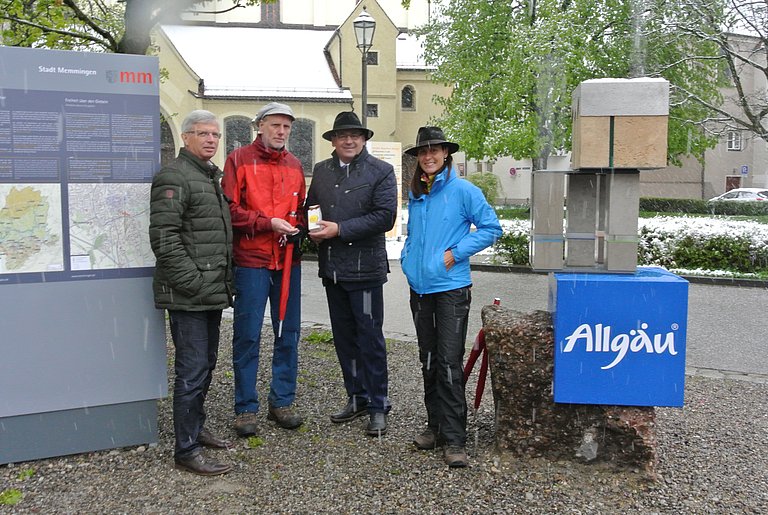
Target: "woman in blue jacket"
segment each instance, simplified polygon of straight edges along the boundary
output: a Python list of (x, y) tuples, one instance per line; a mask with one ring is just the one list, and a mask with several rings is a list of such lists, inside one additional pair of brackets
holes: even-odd
[(444, 458), (449, 467), (463, 467), (469, 464), (465, 448), (467, 410), (463, 379), (463, 359), (471, 299), (470, 257), (493, 243), (503, 233), (496, 215), (478, 187), (459, 178), (453, 166), (452, 155), (460, 146), (447, 140), (439, 127), (421, 127), (418, 132), (415, 146), (405, 151), (418, 159), (409, 195), (409, 216), (406, 241), (401, 256), (401, 264), (410, 286), (410, 303), (418, 339), (428, 425), (426, 430), (413, 440), (418, 449), (433, 449), (445, 443)]

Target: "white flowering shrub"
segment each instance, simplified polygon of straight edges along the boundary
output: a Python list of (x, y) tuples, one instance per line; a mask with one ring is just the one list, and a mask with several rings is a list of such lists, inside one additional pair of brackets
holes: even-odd
[[(638, 265), (656, 265), (678, 272), (695, 273), (701, 275), (736, 275), (747, 276), (758, 274), (768, 275), (768, 224), (707, 217), (668, 217), (640, 218), (638, 230)], [(530, 222), (526, 220), (502, 220), (504, 233), (493, 247), (498, 261), (519, 265), (528, 265)]]
[(716, 270), (724, 270), (742, 273), (768, 272), (768, 225), (755, 222), (703, 217), (656, 217), (640, 220), (638, 258), (638, 264), (654, 264), (672, 268)]

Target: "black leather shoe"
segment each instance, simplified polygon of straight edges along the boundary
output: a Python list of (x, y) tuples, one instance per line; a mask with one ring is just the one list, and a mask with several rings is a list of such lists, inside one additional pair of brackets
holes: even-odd
[(175, 458), (175, 468), (193, 473), (198, 475), (207, 476), (211, 476), (224, 474), (228, 472), (232, 469), (231, 465), (222, 463), (206, 457), (202, 454), (198, 454), (187, 458)]
[(230, 441), (218, 438), (205, 428), (202, 428), (198, 435), (197, 442), (201, 445), (205, 447), (221, 449), (233, 449), (234, 445)]
[(387, 415), (384, 413), (372, 413), (370, 416), (370, 420), (367, 426), (366, 431), (367, 436), (380, 436), (386, 434), (387, 426)]
[(341, 423), (351, 421), (367, 413), (367, 401), (362, 401), (355, 398), (348, 402), (341, 411), (330, 415), (330, 418), (333, 423)]

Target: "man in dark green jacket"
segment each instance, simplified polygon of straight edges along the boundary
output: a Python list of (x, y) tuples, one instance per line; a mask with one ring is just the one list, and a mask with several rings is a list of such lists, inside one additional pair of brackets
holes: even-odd
[(231, 306), (232, 256), (232, 231), (228, 203), (219, 184), (221, 172), (210, 160), (216, 153), (221, 135), (219, 123), (214, 114), (199, 109), (189, 114), (182, 124), (182, 137), (184, 145), (175, 161), (158, 172), (152, 180), (149, 235), (156, 262), (153, 286), (156, 308), (168, 310), (171, 332), (175, 348), (175, 379), (173, 391), (173, 412), (175, 439), (175, 467), (202, 475), (215, 475), (227, 473), (232, 466), (204, 456), (200, 447), (229, 448), (229, 442), (219, 439), (204, 428), (205, 418), (204, 401), (209, 388), (217, 359), (220, 323), (223, 309)]

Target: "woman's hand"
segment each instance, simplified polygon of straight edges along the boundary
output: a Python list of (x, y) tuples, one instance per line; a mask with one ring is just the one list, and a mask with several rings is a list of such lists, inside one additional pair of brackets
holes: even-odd
[(446, 269), (446, 270), (450, 270), (453, 266), (455, 264), (455, 260), (451, 250), (449, 249), (444, 252), (444, 254), (443, 258)]

